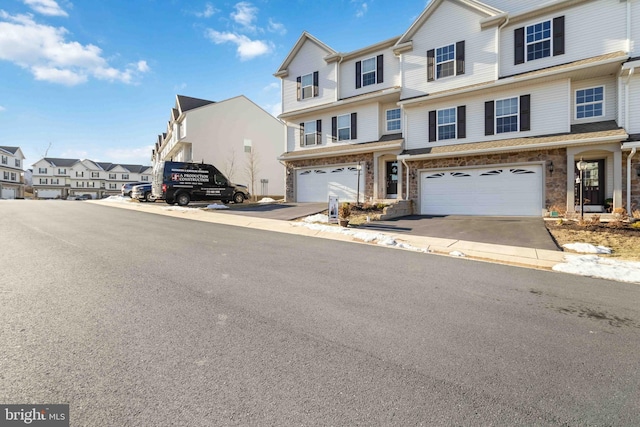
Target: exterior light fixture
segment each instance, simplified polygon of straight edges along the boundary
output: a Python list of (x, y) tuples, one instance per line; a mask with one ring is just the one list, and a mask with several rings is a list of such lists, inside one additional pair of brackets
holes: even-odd
[(585, 219), (584, 218), (584, 200), (583, 196), (584, 182), (584, 171), (587, 169), (588, 163), (586, 162), (581, 158), (581, 159), (577, 164), (580, 174), (580, 200), (581, 216), (581, 220)]
[(547, 164), (547, 169), (550, 175), (551, 174), (552, 174), (554, 170), (554, 168), (553, 161), (549, 161), (548, 166)]

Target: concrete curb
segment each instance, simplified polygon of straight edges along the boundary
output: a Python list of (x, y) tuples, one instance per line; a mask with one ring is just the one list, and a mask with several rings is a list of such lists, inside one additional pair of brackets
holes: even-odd
[(383, 232), (352, 229), (353, 233), (346, 234), (336, 226), (335, 232), (305, 227), (298, 222), (277, 220), (241, 215), (226, 214), (224, 210), (220, 211), (192, 208), (184, 209), (158, 203), (150, 204), (134, 202), (111, 202), (104, 200), (95, 200), (86, 202), (112, 207), (168, 216), (185, 219), (291, 234), (365, 244), (372, 244), (352, 235), (363, 233), (385, 237), (401, 244), (389, 245), (380, 245), (398, 249), (426, 252), (434, 254), (451, 256), (452, 252), (462, 254), (461, 258), (539, 269), (551, 270), (553, 266), (564, 261), (564, 252), (531, 248), (499, 245), (451, 239), (447, 239), (403, 234), (399, 235)]

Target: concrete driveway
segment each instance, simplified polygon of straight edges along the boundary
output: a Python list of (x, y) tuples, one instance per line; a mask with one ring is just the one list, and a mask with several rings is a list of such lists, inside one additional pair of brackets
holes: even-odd
[(253, 216), (270, 219), (289, 221), (319, 213), (328, 209), (328, 203), (276, 203), (272, 204), (253, 204), (247, 205), (241, 204), (237, 205), (233, 204), (226, 205), (230, 208), (227, 210), (221, 210), (218, 212), (238, 215)]
[(455, 239), (476, 242), (552, 250), (560, 250), (545, 227), (543, 218), (521, 217), (488, 217), (466, 216), (444, 216), (440, 217), (413, 215), (385, 221), (377, 221), (362, 225), (360, 228), (371, 230), (443, 238)]

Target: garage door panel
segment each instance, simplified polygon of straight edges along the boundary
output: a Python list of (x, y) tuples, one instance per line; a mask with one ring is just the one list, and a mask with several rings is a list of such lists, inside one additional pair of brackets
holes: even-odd
[(422, 172), (421, 177), (421, 213), (428, 215), (486, 215), (539, 216), (542, 211), (542, 170), (540, 165), (527, 166), (471, 169), (448, 171)]
[(335, 196), (341, 201), (356, 201), (358, 193), (358, 174), (360, 177), (360, 199), (363, 200), (364, 180), (364, 175), (361, 171), (360, 174), (355, 166), (343, 167), (326, 167), (300, 170), (297, 174), (297, 189), (296, 200), (299, 202), (327, 202), (330, 196)]

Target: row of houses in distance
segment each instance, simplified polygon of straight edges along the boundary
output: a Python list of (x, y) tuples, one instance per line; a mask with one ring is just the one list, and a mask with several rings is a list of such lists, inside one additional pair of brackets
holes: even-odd
[(23, 163), (25, 158), (20, 147), (0, 146), (0, 199), (7, 199), (24, 198), (25, 186), (23, 176)]
[(152, 170), (151, 166), (98, 162), (86, 159), (50, 158), (46, 156), (33, 164), (32, 175), (32, 184), (35, 198), (42, 199), (53, 199), (60, 198), (64, 199), (71, 196), (89, 196), (94, 199), (120, 194), (122, 184), (130, 182), (152, 182)]

